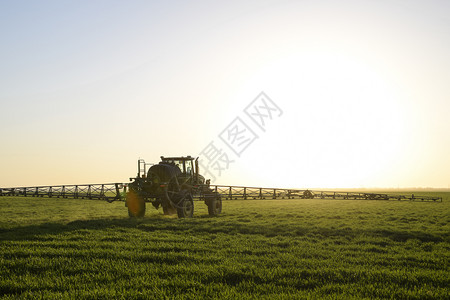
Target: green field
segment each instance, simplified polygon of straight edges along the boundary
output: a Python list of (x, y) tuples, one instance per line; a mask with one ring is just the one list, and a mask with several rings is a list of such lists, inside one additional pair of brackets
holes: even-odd
[(447, 192), (443, 202), (429, 203), (415, 202), (339, 200), (266, 200), (224, 201), (222, 216), (214, 218), (208, 217), (206, 205), (197, 201), (193, 219), (177, 219), (163, 216), (161, 211), (148, 207), (146, 218), (137, 220), (129, 219), (123, 202), (108, 203), (90, 200), (0, 197), (0, 297), (8, 299), (29, 298), (111, 299), (115, 298), (134, 299), (192, 299), (197, 298), (244, 299), (336, 299), (450, 299), (450, 200)]

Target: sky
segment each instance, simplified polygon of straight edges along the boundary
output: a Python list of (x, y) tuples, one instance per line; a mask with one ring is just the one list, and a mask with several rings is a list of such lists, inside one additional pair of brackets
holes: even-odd
[(160, 156), (200, 156), (201, 170), (214, 184), (298, 188), (347, 188), (450, 187), (450, 32), (449, 1), (189, 1), (44, 1), (0, 1), (0, 187), (121, 182), (126, 182), (137, 173), (137, 160), (141, 158), (150, 163), (157, 163)]

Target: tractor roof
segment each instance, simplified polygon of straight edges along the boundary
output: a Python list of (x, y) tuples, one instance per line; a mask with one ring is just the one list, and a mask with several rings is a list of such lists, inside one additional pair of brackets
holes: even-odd
[(161, 160), (164, 161), (169, 161), (176, 160), (180, 161), (181, 159), (181, 161), (194, 160), (195, 158), (190, 156), (182, 157), (184, 156), (178, 157), (167, 157), (161, 156)]

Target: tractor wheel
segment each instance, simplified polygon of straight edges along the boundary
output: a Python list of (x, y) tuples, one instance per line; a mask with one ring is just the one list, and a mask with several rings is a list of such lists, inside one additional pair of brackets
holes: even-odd
[(126, 197), (126, 202), (128, 209), (128, 213), (130, 217), (140, 217), (138, 218), (144, 217), (146, 208), (144, 199), (138, 196), (138, 195), (134, 190), (130, 189), (127, 194)]
[(185, 194), (178, 203), (177, 208), (177, 213), (179, 218), (191, 218), (193, 215), (194, 209), (194, 205), (192, 196), (189, 194)]
[(177, 213), (177, 209), (170, 206), (171, 207), (163, 207), (163, 211), (164, 215), (173, 215)]
[(220, 195), (216, 196), (215, 196), (208, 201), (208, 212), (210, 216), (216, 216), (220, 214), (222, 210), (222, 201)]

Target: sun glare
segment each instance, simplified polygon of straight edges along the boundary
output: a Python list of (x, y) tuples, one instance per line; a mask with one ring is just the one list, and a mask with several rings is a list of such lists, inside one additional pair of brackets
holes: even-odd
[[(256, 81), (277, 84), (278, 97), (291, 99), (286, 108), (285, 125), (296, 130), (286, 130), (281, 135), (297, 132), (298, 136), (279, 136), (285, 140), (289, 140), (291, 146), (283, 151), (291, 151), (291, 156), (300, 157), (295, 161), (298, 165), (290, 176), (288, 185), (297, 186), (301, 183), (310, 187), (356, 187), (393, 184), (389, 177), (394, 163), (399, 157), (403, 143), (404, 117), (396, 90), (371, 66), (354, 58), (321, 53), (323, 54), (301, 55), (307, 59), (292, 58), (275, 63)], [(273, 145), (272, 153), (281, 152), (276, 149), (280, 145)]]

